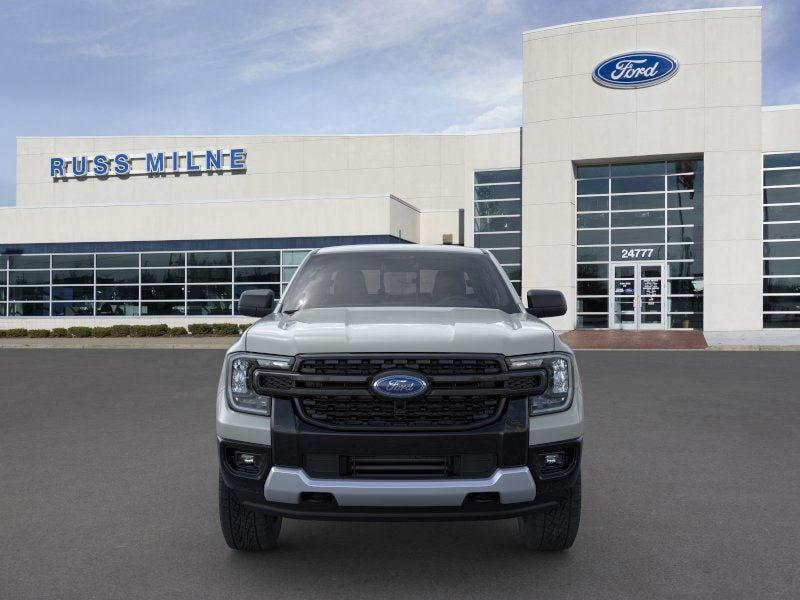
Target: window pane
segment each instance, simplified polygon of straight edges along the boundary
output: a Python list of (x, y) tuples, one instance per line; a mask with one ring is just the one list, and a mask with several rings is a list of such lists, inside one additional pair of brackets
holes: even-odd
[(784, 153), (780, 154), (773, 154), (765, 155), (764, 158), (763, 164), (765, 168), (778, 167), (785, 167), (800, 166), (800, 153)]
[(50, 255), (11, 255), (9, 258), (9, 269), (50, 269)]
[(768, 314), (763, 316), (764, 328), (800, 328), (800, 314)]
[(763, 230), (764, 239), (800, 239), (800, 223), (790, 223), (788, 224), (774, 224), (764, 225)]
[(222, 300), (231, 298), (232, 294), (232, 289), (231, 285), (189, 285), (187, 292), (187, 298), (190, 300), (214, 300), (218, 299)]
[(608, 264), (581, 264), (577, 266), (577, 278), (608, 278)]
[(678, 294), (695, 294), (699, 292), (703, 284), (702, 280), (682, 279), (673, 279), (668, 281), (668, 290), (669, 294), (677, 295)]
[(698, 172), (702, 172), (703, 168), (703, 160), (679, 160), (677, 161), (673, 161), (667, 162), (667, 173), (670, 174), (683, 173)]
[(510, 231), (521, 231), (521, 217), (489, 217), (487, 218), (479, 218), (474, 220), (474, 231), (479, 232)]
[(9, 285), (35, 285), (50, 284), (50, 271), (13, 271), (9, 273)]
[(689, 244), (685, 245), (671, 245), (667, 247), (667, 260), (677, 260), (694, 258), (693, 250), (693, 246)]
[(192, 315), (232, 315), (232, 304), (228, 301), (224, 302), (191, 302), (187, 304), (187, 314)]
[(490, 216), (497, 215), (520, 214), (521, 208), (521, 200), (505, 200), (503, 201), (499, 201), (477, 202), (474, 204), (475, 216)]
[(506, 170), (486, 171), (475, 172), (475, 184), (482, 184), (508, 182), (517, 182), (521, 181), (521, 170), (517, 169), (510, 169)]
[(96, 300), (139, 300), (139, 290), (138, 286), (98, 286), (96, 289)]
[(608, 187), (608, 179), (592, 179), (588, 180), (577, 180), (577, 195), (602, 194), (608, 194), (609, 189)]
[(763, 299), (763, 311), (787, 311), (800, 312), (800, 296), (765, 296)]
[(577, 211), (591, 211), (608, 210), (608, 196), (603, 197), (593, 197), (577, 198)]
[(141, 271), (142, 283), (185, 283), (185, 272), (183, 268), (174, 268), (172, 269), (144, 269)]
[(664, 191), (664, 177), (650, 177), (641, 177), (619, 178), (611, 180), (611, 189), (612, 193), (630, 193), (639, 192)]
[(286, 282), (290, 281), (294, 276), (297, 270), (297, 267), (283, 267), (283, 281)]
[(484, 233), (482, 234), (475, 234), (475, 246), (479, 248), (491, 248), (518, 247), (521, 243), (521, 234), (517, 233), (502, 233), (492, 234)]
[(242, 251), (238, 252), (235, 252), (234, 260), (236, 265), (240, 266), (249, 265), (280, 265), (280, 251)]
[(64, 287), (52, 287), (52, 294), (53, 300), (61, 300), (65, 301), (74, 300), (84, 300), (91, 301), (93, 298), (93, 286), (66, 286)]
[(613, 227), (634, 227), (664, 225), (665, 212), (661, 209), (656, 211), (619, 212), (612, 213), (611, 222)]
[(673, 192), (667, 194), (667, 204), (668, 208), (693, 208), (702, 206), (703, 193), (698, 191), (694, 191), (692, 192)]
[(665, 171), (665, 163), (661, 161), (657, 162), (640, 163), (624, 164), (611, 164), (611, 177), (621, 176), (644, 175), (664, 175)]
[(768, 206), (764, 208), (764, 217), (765, 221), (800, 221), (800, 205), (796, 205), (794, 206)]
[(764, 257), (800, 257), (800, 242), (791, 242), (764, 242)]
[(670, 315), (670, 328), (683, 328), (702, 329), (703, 325), (703, 318), (702, 314), (686, 314), (682, 315)]
[(609, 217), (607, 212), (601, 213), (581, 214), (577, 215), (577, 228), (591, 228), (608, 227), (608, 221)]
[(578, 298), (577, 302), (578, 312), (593, 312), (608, 313), (608, 297), (602, 298)]
[(764, 204), (789, 203), (800, 203), (800, 187), (788, 188), (764, 189)]
[(671, 227), (667, 229), (667, 241), (671, 243), (686, 242), (690, 242), (694, 241), (695, 232), (693, 227)]
[(786, 278), (769, 278), (763, 280), (763, 291), (766, 293), (780, 293), (795, 294), (800, 293), (800, 277), (788, 277)]
[(475, 187), (475, 200), (485, 200), (509, 198), (521, 198), (521, 184), (506, 184), (502, 185)]
[(93, 304), (90, 302), (54, 302), (52, 305), (52, 312), (53, 316), (65, 316), (69, 317), (84, 316), (93, 316)]
[(2, 286), (6, 285), (6, 283), (7, 279), (5, 270), (1, 270), (3, 271), (0, 271), (0, 286)]
[(700, 183), (701, 179), (695, 180), (695, 175), (691, 174), (685, 174), (681, 175), (671, 175), (667, 177), (667, 190), (692, 190), (696, 188), (701, 188)]
[(703, 308), (703, 296), (696, 296), (694, 297), (673, 297), (669, 298), (668, 308), (669, 312), (702, 312)]
[(231, 252), (192, 252), (188, 254), (188, 265), (193, 266), (223, 266), (231, 264)]
[(213, 282), (231, 282), (232, 276), (232, 270), (229, 268), (213, 268), (209, 269), (195, 268), (189, 268), (187, 274), (189, 284), (190, 283)]
[(608, 247), (580, 247), (576, 249), (577, 257), (577, 262), (589, 262), (608, 261), (609, 255)]
[(700, 221), (702, 216), (702, 211), (694, 209), (690, 210), (671, 210), (667, 212), (668, 225), (701, 225)]
[(599, 280), (595, 281), (577, 281), (577, 295), (607, 295), (609, 287), (608, 285), (608, 281), (604, 280)]
[(94, 258), (92, 254), (72, 255), (56, 255), (58, 254), (52, 256), (52, 268), (72, 269), (93, 268)]
[(111, 302), (105, 301), (96, 303), (96, 314), (99, 316), (139, 316), (139, 310), (138, 303), (132, 302)]
[(141, 267), (183, 267), (185, 264), (185, 254), (181, 252), (179, 253), (143, 253), (141, 256)]
[(234, 269), (234, 280), (237, 282), (260, 282), (279, 281), (280, 277), (280, 271), (279, 267), (239, 267)]
[(139, 258), (138, 254), (114, 253), (116, 254), (97, 254), (97, 268), (134, 268), (139, 266)]
[(139, 283), (139, 273), (138, 269), (120, 269), (118, 270), (96, 270), (96, 282), (99, 284), (110, 284), (133, 283)]
[(768, 260), (764, 261), (764, 266), (763, 271), (765, 275), (796, 275), (800, 276), (800, 259), (794, 260)]
[(617, 244), (648, 243), (656, 243), (664, 241), (664, 229), (659, 227), (650, 229), (612, 229), (611, 234), (611, 244)]
[(496, 249), (488, 251), (494, 255), (498, 262), (502, 264), (517, 264), (521, 263), (521, 250), (517, 249)]
[(52, 271), (52, 284), (93, 284), (94, 273), (93, 270), (76, 271)]
[(783, 185), (793, 185), (800, 184), (800, 169), (793, 169), (791, 170), (765, 171), (764, 174), (764, 186)]
[(669, 263), (669, 276), (673, 277), (690, 276), (695, 275), (693, 268), (693, 262), (677, 262), (673, 263)]
[(165, 286), (156, 286), (150, 285), (141, 287), (141, 297), (142, 301), (159, 300), (170, 300), (183, 299), (185, 287), (181, 285)]
[(11, 287), (9, 290), (9, 300), (26, 301), (45, 301), (50, 299), (50, 287)]
[(147, 303), (142, 303), (141, 310), (141, 315), (144, 316), (181, 316), (185, 314), (184, 302), (149, 302)]
[(300, 265), (305, 258), (311, 251), (309, 250), (294, 250), (288, 251), (283, 251), (283, 265)]
[(608, 230), (605, 229), (601, 230), (577, 230), (577, 243), (580, 245), (589, 245), (608, 244)]
[(608, 315), (577, 315), (577, 327), (582, 328), (608, 328)]
[(608, 178), (609, 174), (609, 165), (585, 165), (576, 167), (576, 179), (591, 178)]
[(503, 268), (507, 275), (510, 280), (521, 280), (521, 267), (517, 266), (505, 266)]
[(279, 285), (275, 284), (247, 284), (243, 285), (236, 285), (234, 288), (234, 297), (237, 301), (242, 292), (249, 290), (258, 289), (270, 289), (274, 292), (276, 297), (280, 297), (280, 292)]
[(9, 303), (8, 308), (8, 312), (9, 316), (49, 316), (49, 304), (45, 303), (24, 303), (18, 302), (16, 303)]
[(612, 210), (632, 210), (655, 209), (662, 209), (665, 205), (664, 194), (639, 194), (641, 195), (619, 196), (611, 196), (611, 206)]

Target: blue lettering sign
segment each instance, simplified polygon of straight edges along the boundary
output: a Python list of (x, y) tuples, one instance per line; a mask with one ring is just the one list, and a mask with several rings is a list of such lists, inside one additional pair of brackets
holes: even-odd
[(612, 57), (597, 65), (592, 76), (595, 82), (603, 86), (613, 88), (640, 88), (655, 85), (663, 82), (675, 75), (678, 69), (678, 62), (673, 58), (665, 54), (652, 52), (632, 52)]
[(85, 176), (88, 170), (87, 159), (86, 155), (81, 157), (72, 157), (71, 165), (72, 169), (72, 174), (77, 177)]
[(114, 170), (117, 175), (125, 175), (129, 173), (130, 169), (129, 156), (124, 153), (119, 153), (114, 157), (114, 161), (115, 165)]
[(108, 174), (109, 167), (108, 164), (108, 157), (102, 154), (94, 157), (93, 161), (93, 171), (95, 175), (99, 176), (103, 176)]
[(165, 168), (165, 156), (163, 152), (159, 152), (154, 155), (153, 153), (146, 153), (146, 171), (149, 173), (159, 173), (164, 172)]
[(222, 154), (221, 150), (212, 151), (208, 149), (205, 154), (206, 170), (209, 171), (219, 169), (222, 167)]
[(186, 151), (186, 161), (187, 163), (186, 170), (190, 172), (197, 172), (201, 170), (200, 166), (194, 164), (193, 159), (194, 159), (192, 151)]
[(172, 169), (175, 173), (180, 171), (180, 154), (176, 151), (177, 152), (172, 152), (171, 157)]
[(245, 149), (241, 148), (232, 148), (230, 151), (230, 166), (231, 170), (242, 170), (246, 169), (245, 160)]
[(64, 169), (65, 163), (64, 159), (55, 157), (50, 159), (50, 177), (64, 177)]

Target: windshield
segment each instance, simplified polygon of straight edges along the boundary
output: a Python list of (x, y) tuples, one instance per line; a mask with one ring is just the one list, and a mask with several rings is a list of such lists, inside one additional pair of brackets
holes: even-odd
[(298, 272), (288, 289), (283, 304), (283, 311), (289, 313), (308, 308), (352, 307), (457, 307), (499, 309), (509, 313), (520, 312), (519, 306), (494, 262), (485, 254), (409, 250), (403, 251), (350, 252), (346, 253), (313, 255)]

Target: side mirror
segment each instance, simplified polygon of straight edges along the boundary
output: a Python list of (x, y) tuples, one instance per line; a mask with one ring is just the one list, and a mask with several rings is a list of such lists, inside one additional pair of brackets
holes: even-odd
[(534, 289), (527, 292), (527, 299), (528, 305), (527, 312), (539, 318), (546, 317), (560, 316), (566, 314), (567, 310), (566, 300), (562, 292), (555, 290), (540, 290)]
[(275, 296), (273, 291), (269, 289), (245, 290), (240, 296), (238, 306), (238, 311), (241, 315), (260, 318), (270, 314), (273, 310)]

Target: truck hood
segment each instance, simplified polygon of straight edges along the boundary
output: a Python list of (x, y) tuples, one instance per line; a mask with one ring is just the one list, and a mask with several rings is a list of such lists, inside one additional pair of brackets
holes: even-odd
[(502, 354), (507, 356), (554, 351), (554, 331), (541, 321), (525, 314), (510, 314), (495, 309), (410, 307), (406, 308), (326, 308), (301, 310), (293, 315), (274, 314), (254, 324), (245, 334), (246, 351), (288, 356), (310, 353), (340, 353), (373, 352), (398, 353), (453, 352)]

